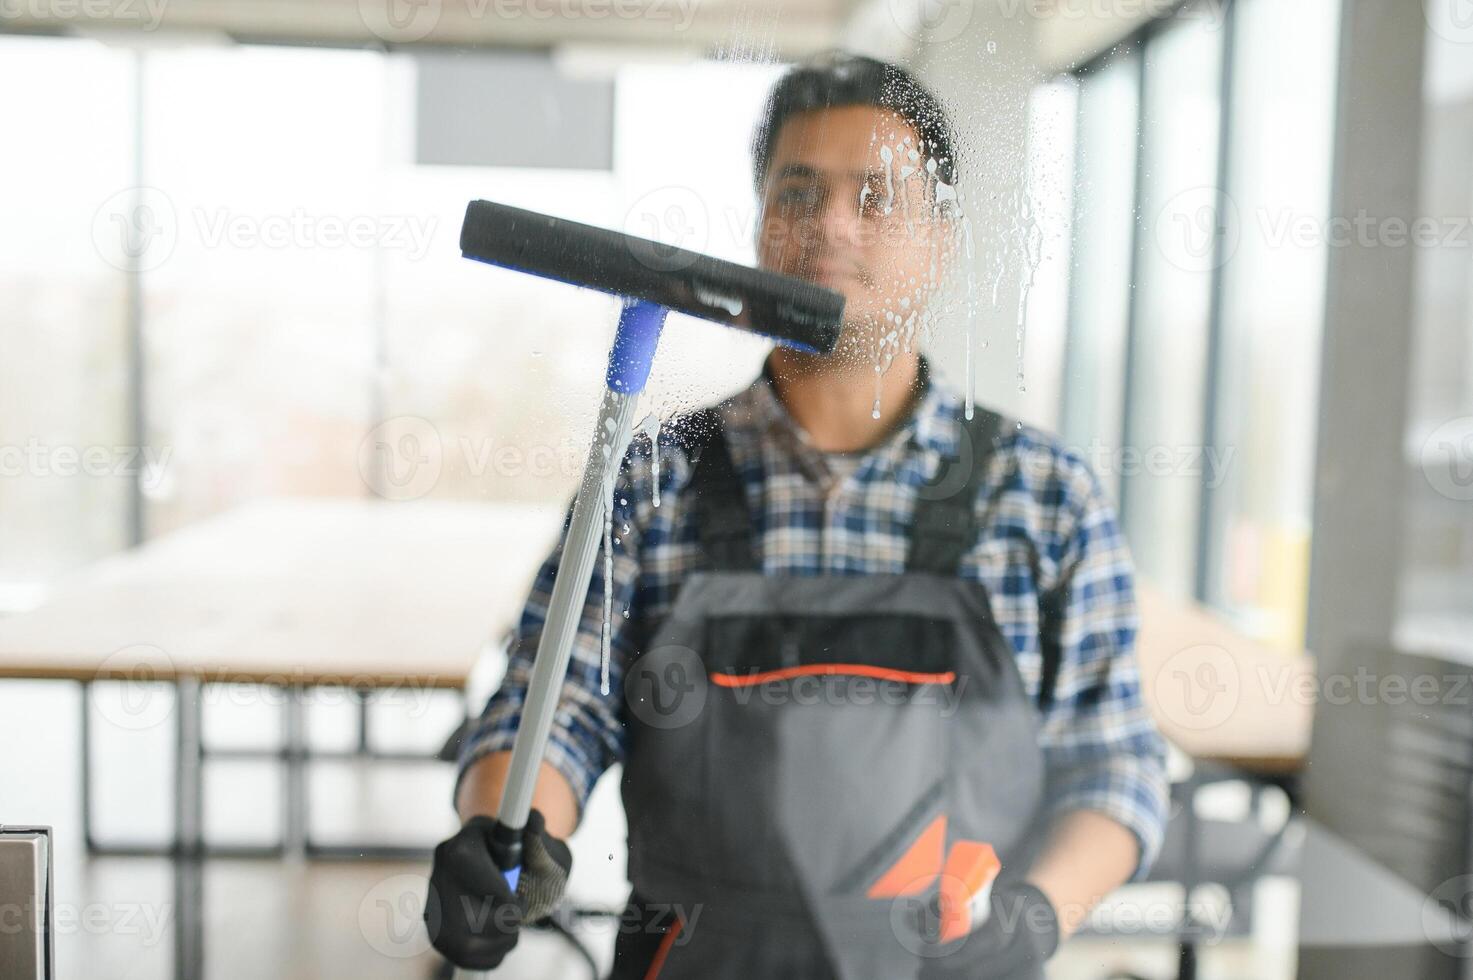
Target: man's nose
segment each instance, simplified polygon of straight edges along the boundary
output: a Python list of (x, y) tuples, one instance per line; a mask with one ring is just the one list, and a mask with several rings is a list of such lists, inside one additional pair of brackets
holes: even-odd
[(860, 202), (855, 196), (845, 193), (829, 195), (817, 217), (817, 225), (823, 245), (829, 248), (855, 248), (861, 244)]

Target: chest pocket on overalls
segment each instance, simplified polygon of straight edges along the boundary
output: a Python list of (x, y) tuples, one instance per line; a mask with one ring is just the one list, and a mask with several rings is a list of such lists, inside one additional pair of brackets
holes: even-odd
[[(888, 578), (834, 582), (817, 579), (781, 581), (781, 598), (769, 593), (760, 604), (731, 605), (707, 618), (702, 653), (710, 686), (704, 735), (709, 801), (703, 808), (715, 831), (711, 843), (723, 852), (739, 847), (748, 857), (739, 869), (720, 861), (753, 888), (794, 890), (795, 876), (806, 894), (857, 892), (862, 885), (864, 856), (886, 849), (887, 838), (915, 829), (935, 814), (915, 811), (918, 800), (929, 800), (927, 810), (941, 806), (933, 789), (941, 782), (948, 760), (946, 723), (957, 685), (956, 635), (953, 623), (923, 613), (892, 610), (901, 582)], [(747, 848), (756, 836), (764, 839), (765, 847)]]

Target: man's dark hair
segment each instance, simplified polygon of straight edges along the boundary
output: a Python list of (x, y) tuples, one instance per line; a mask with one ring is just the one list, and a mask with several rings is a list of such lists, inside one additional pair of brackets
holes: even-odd
[(756, 185), (760, 189), (765, 182), (773, 148), (782, 125), (796, 113), (855, 105), (874, 106), (891, 110), (910, 123), (924, 145), (924, 156), (936, 159), (936, 177), (948, 184), (955, 184), (956, 166), (953, 132), (947, 115), (939, 100), (902, 67), (867, 57), (834, 50), (797, 65), (781, 77), (769, 94), (766, 109), (752, 141)]

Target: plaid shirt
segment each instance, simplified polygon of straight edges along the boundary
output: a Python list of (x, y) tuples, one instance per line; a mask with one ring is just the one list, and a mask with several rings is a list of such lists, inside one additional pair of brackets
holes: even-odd
[[(1101, 812), (1135, 833), (1142, 853), (1132, 880), (1144, 878), (1162, 843), (1166, 814), (1165, 746), (1143, 703), (1134, 647), (1137, 624), (1130, 560), (1111, 506), (1086, 462), (1040, 430), (1007, 425), (976, 502), (987, 515), (959, 573), (985, 586), (995, 620), (1012, 647), (1027, 693), (1036, 700), (1041, 678), (1039, 592), (1067, 584), (1060, 643), (1062, 652), (1052, 703), (1044, 713), (1040, 741), (1047, 768), (1047, 804), (1051, 816), (1080, 808)], [(800, 576), (903, 573), (909, 548), (908, 534), (917, 491), (959, 447), (961, 400), (938, 384), (928, 382), (911, 415), (845, 477), (831, 474), (824, 454), (809, 444), (764, 377), (720, 406), (732, 459), (754, 507), (753, 534), (765, 573)], [(546, 755), (585, 802), (597, 778), (625, 753), (623, 668), (670, 609), (684, 578), (700, 561), (695, 511), (684, 493), (693, 468), (676, 440), (662, 435), (659, 441), (659, 507), (654, 506), (650, 441), (638, 436), (625, 459), (615, 494), (610, 696), (600, 695), (605, 563), (597, 561)], [(486, 754), (511, 748), (559, 557), (556, 550), (538, 573), (513, 643), (505, 679), (465, 741), (460, 758), (461, 771)]]

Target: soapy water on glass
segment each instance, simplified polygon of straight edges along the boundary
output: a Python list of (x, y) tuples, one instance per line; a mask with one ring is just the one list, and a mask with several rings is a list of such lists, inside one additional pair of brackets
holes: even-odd
[[(603, 565), (604, 569), (603, 619), (601, 635), (600, 668), (600, 692), (606, 696), (610, 693), (611, 643), (613, 616), (613, 520), (616, 502), (615, 497), (617, 467), (609, 466), (603, 489), (604, 515)], [(659, 507), (659, 450), (658, 443), (661, 421), (658, 413), (650, 413), (635, 428), (635, 434), (644, 434), (650, 439), (652, 480), (651, 502), (654, 507)], [(629, 446), (613, 447), (614, 426), (612, 420), (608, 420), (601, 452), (607, 460), (622, 459)], [(621, 538), (629, 533), (629, 524), (621, 525)], [(617, 502), (619, 506), (627, 506), (628, 498), (620, 498)], [(624, 619), (629, 616), (626, 608), (623, 612)]]
[[(912, 294), (896, 296), (896, 309), (884, 313), (888, 330), (877, 332), (874, 348), (875, 393), (871, 416), (881, 418), (883, 377), (899, 351), (910, 352), (921, 332), (934, 329), (943, 311), (918, 300), (942, 278), (937, 249), (956, 249), (963, 259), (964, 289), (961, 313), (964, 319), (965, 417), (971, 420), (976, 408), (975, 356), (988, 348), (988, 340), (976, 336), (979, 325), (979, 294), (976, 272), (977, 252), (972, 218), (960, 191), (939, 176), (936, 157), (922, 155), (926, 142), (904, 137), (897, 146), (880, 145), (879, 156), (884, 165), (885, 197), (882, 212), (888, 217), (893, 212), (896, 185), (922, 170), (931, 178), (933, 190), (932, 219), (955, 218), (956, 235), (933, 247), (927, 283), (905, 282)], [(1002, 283), (1007, 279), (1011, 259), (1017, 259), (1019, 292), (1015, 311), (1016, 373), (1019, 392), (1024, 392), (1024, 349), (1029, 300), (1042, 254), (1043, 236), (1031, 187), (1011, 195), (1010, 221), (998, 233), (999, 241), (987, 250), (991, 276), (989, 303), (995, 312), (999, 307)], [(604, 602), (601, 653), (601, 693), (609, 695), (613, 601), (613, 523), (616, 468), (612, 467), (604, 488)], [(647, 436), (651, 446), (651, 503), (660, 507), (659, 415), (651, 412), (634, 430)], [(741, 314), (741, 300), (713, 293), (699, 297), (702, 302), (735, 316)], [(909, 195), (902, 195), (901, 216), (908, 234), (914, 235), (915, 228)], [(612, 447), (612, 425), (601, 448), (606, 457), (622, 458), (627, 447)], [(859, 192), (859, 205), (863, 210), (872, 191), (866, 184)]]

